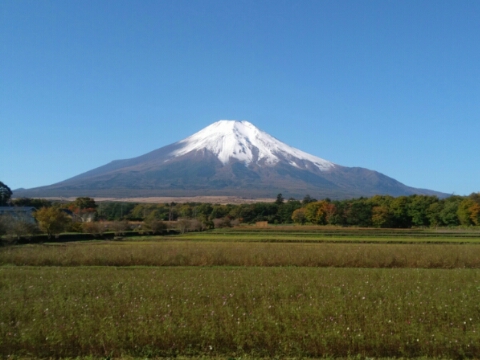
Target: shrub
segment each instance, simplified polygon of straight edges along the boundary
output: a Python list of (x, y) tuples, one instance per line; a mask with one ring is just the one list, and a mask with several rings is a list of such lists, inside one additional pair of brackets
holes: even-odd
[(0, 216), (0, 236), (5, 234), (5, 239), (9, 242), (13, 242), (21, 238), (29, 238), (33, 235), (39, 232), (37, 225), (29, 220), (20, 218), (15, 218), (11, 216)]
[(68, 226), (66, 229), (66, 231), (71, 232), (75, 232), (79, 233), (83, 231), (83, 227), (82, 224), (84, 223), (77, 221), (72, 221)]
[(178, 220), (176, 224), (177, 224), (177, 228), (178, 230), (181, 234), (185, 233), (188, 229), (189, 225), (189, 220), (183, 219), (179, 219), (181, 220)]
[(109, 230), (113, 231), (115, 236), (120, 236), (126, 234), (124, 233), (130, 229), (128, 221), (124, 220), (122, 221), (113, 221), (109, 226)]
[(87, 222), (82, 224), (83, 232), (92, 234), (95, 238), (97, 237), (101, 237), (103, 234), (105, 230), (105, 226), (103, 223), (99, 222)]
[(188, 231), (200, 231), (204, 230), (205, 227), (204, 226), (200, 221), (196, 219), (191, 219), (193, 220), (189, 220), (188, 229)]
[(153, 217), (149, 217), (144, 221), (144, 225), (145, 229), (153, 234), (157, 234), (161, 233), (166, 230), (167, 227), (165, 223), (161, 220), (157, 219)]
[(214, 219), (213, 221), (215, 229), (216, 228), (225, 228), (232, 227), (231, 220), (228, 218), (221, 218), (219, 219)]

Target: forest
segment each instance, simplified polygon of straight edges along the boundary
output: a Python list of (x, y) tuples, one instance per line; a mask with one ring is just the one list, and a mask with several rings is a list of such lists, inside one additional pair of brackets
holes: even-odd
[(326, 199), (318, 200), (306, 195), (301, 201), (293, 199), (284, 200), (280, 193), (275, 202), (234, 205), (223, 205), (204, 203), (192, 203), (144, 204), (109, 202), (99, 203), (96, 209), (98, 220), (130, 220), (145, 221), (153, 218), (158, 220), (197, 219), (206, 224), (216, 219), (235, 220), (241, 223), (254, 223), (258, 221), (267, 221), (272, 224), (308, 224), (389, 228), (396, 228), (456, 226), (480, 226), (480, 193), (474, 193), (469, 196), (453, 196), (443, 199), (433, 196), (416, 195), (395, 197), (387, 196), (378, 196), (337, 201)]
[(35, 217), (39, 223), (42, 215), (52, 217), (53, 209), (63, 212), (63, 218), (71, 220), (70, 231), (80, 231), (78, 224), (94, 222), (143, 222), (147, 224), (183, 220), (195, 220), (199, 225), (198, 229), (210, 229), (216, 227), (226, 227), (243, 223), (250, 224), (265, 220), (270, 224), (300, 224), (329, 225), (347, 227), (404, 228), (480, 226), (480, 193), (473, 193), (468, 196), (453, 196), (443, 199), (434, 196), (416, 195), (395, 197), (378, 195), (368, 198), (360, 198), (344, 200), (316, 199), (306, 195), (302, 200), (290, 199), (286, 200), (280, 193), (274, 202), (264, 202), (235, 205), (229, 204), (225, 205), (206, 203), (175, 203), (155, 204), (124, 202), (95, 202), (94, 198), (80, 197), (72, 202), (52, 202), (47, 200), (22, 198), (10, 200), (12, 206), (30, 206), (36, 208)]

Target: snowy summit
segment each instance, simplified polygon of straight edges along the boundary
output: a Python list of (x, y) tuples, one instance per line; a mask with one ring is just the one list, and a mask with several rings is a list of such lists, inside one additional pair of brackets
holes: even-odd
[(411, 188), (378, 172), (358, 167), (347, 167), (335, 164), (292, 147), (280, 141), (246, 121), (221, 120), (184, 139), (134, 158), (113, 161), (102, 166), (58, 183), (43, 187), (14, 192), (16, 197), (65, 197), (89, 195), (99, 197), (140, 197), (231, 196), (253, 198), (276, 197), (280, 192), (286, 197), (300, 198), (310, 193), (317, 198), (348, 198), (386, 194), (394, 196), (415, 194), (444, 195), (430, 190)]
[(242, 162), (247, 166), (253, 164), (263, 164), (269, 166), (273, 166), (282, 160), (286, 160), (289, 164), (298, 168), (304, 168), (309, 166), (304, 161), (311, 162), (319, 169), (323, 171), (328, 170), (335, 166), (333, 163), (318, 157), (314, 156), (292, 147), (278, 140), (267, 133), (259, 129), (248, 121), (220, 120), (179, 142), (180, 148), (169, 154), (174, 157), (181, 156), (196, 151), (200, 151), (207, 150), (213, 153), (224, 165), (229, 163), (232, 158)]

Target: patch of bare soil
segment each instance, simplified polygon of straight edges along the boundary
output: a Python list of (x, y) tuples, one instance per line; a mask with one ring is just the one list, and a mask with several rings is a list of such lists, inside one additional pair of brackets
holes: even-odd
[[(191, 202), (219, 204), (246, 204), (262, 202), (274, 202), (275, 198), (262, 198), (250, 199), (232, 196), (197, 196), (193, 197), (145, 197), (123, 198), (94, 197), (96, 202), (104, 202), (108, 201), (113, 202), (126, 202), (149, 203), (169, 203), (173, 202), (178, 203), (187, 203)], [(71, 197), (67, 198), (63, 197), (51, 197), (46, 199), (50, 200), (73, 201), (77, 198)]]

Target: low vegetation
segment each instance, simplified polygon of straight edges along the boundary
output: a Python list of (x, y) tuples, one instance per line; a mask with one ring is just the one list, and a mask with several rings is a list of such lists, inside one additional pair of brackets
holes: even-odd
[(262, 266), (335, 267), (368, 268), (422, 268), (429, 269), (480, 268), (480, 245), (448, 245), (432, 244), (428, 245), (412, 244), (341, 244), (323, 243), (317, 244), (287, 243), (198, 242), (164, 240), (160, 242), (96, 242), (47, 245), (33, 245), (0, 249), (0, 265), (35, 266)]
[(480, 354), (480, 313), (478, 307), (480, 284), (480, 274), (477, 270), (363, 269), (310, 268), (292, 267), (175, 267), (122, 268), (108, 267), (1, 267), (0, 272), (0, 354), (4, 357), (13, 354), (20, 356), (51, 358), (85, 356), (104, 357), (133, 356), (138, 357), (171, 356), (276, 357), (344, 357), (356, 355), (366, 357), (399, 357), (478, 358)]
[[(36, 207), (37, 223), (46, 235), (36, 235), (38, 228), (34, 222), (19, 218), (17, 213), (0, 219), (0, 231), (7, 246), (0, 246), (0, 358), (150, 358), (154, 357), (199, 358), (412, 358), (480, 358), (480, 233), (477, 222), (479, 194), (440, 200), (433, 197), (378, 197), (340, 202), (305, 198), (302, 202), (278, 197), (275, 203), (232, 205), (193, 204), (137, 204), (107, 203), (98, 205), (90, 198), (79, 198), (73, 203), (51, 203), (42, 200), (16, 199), (19, 205)], [(262, 228), (244, 224), (257, 221), (281, 224)], [(5, 189), (2, 202), (7, 204), (10, 193)], [(83, 241), (62, 242), (69, 236)], [(62, 231), (78, 232), (71, 234), (58, 235)]]

